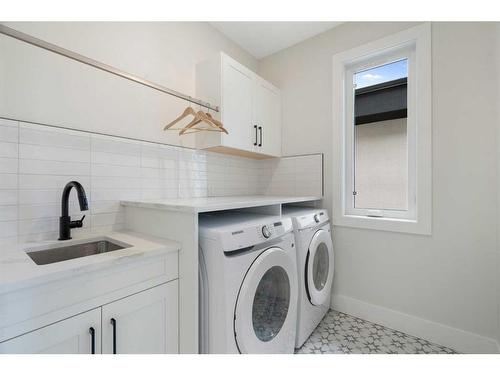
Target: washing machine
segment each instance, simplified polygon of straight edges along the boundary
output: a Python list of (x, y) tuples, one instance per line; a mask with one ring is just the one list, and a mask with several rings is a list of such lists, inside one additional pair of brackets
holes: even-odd
[(292, 220), (278, 216), (234, 212), (217, 213), (200, 215), (199, 222), (199, 331), (200, 353), (293, 353), (296, 333), (298, 288), (297, 269)]
[(334, 255), (329, 218), (326, 210), (297, 207), (285, 207), (283, 209), (283, 217), (291, 218), (293, 223), (296, 246), (298, 273), (298, 316), (297, 323), (296, 348), (300, 348), (317, 326), (330, 308), (332, 286), (334, 271)]

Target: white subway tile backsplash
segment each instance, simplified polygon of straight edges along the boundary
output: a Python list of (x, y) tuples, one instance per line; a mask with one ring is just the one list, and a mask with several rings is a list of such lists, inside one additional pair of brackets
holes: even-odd
[(129, 140), (107, 136), (92, 134), (91, 137), (91, 152), (101, 152), (117, 154), (128, 154), (133, 155), (140, 156), (141, 151), (141, 147), (143, 142), (133, 140)]
[(91, 176), (110, 176), (108, 177), (117, 176), (115, 177), (140, 176), (141, 174), (141, 168), (136, 166), (135, 167), (127, 166), (121, 166), (102, 164), (91, 164)]
[(10, 173), (17, 174), (18, 172), (18, 160), (16, 155), (16, 158), (0, 158), (0, 173)]
[(0, 120), (0, 141), (5, 142), (17, 143), (18, 141), (19, 132), (17, 122), (9, 121), (9, 122)]
[(86, 150), (90, 150), (90, 135), (87, 133), (79, 131), (27, 123), (20, 123), (19, 132), (19, 143), (26, 144), (64, 148)]
[(90, 192), (92, 192), (92, 202), (97, 201), (124, 200), (141, 199), (141, 189), (94, 189)]
[(85, 188), (90, 189), (90, 176), (82, 176), (70, 175), (66, 176), (52, 175), (41, 175), (19, 174), (19, 189), (23, 189), (38, 190), (57, 189), (61, 192), (66, 183), (73, 180), (79, 181)]
[(90, 207), (90, 213), (94, 215), (97, 214), (118, 212), (122, 208), (119, 201), (117, 200), (112, 200), (108, 201), (92, 201)]
[(12, 127), (17, 128), (18, 126), (18, 121), (6, 119), (0, 118), (0, 126)]
[(125, 229), (125, 225), (122, 223), (118, 223), (120, 224), (109, 225), (97, 226), (93, 226), (91, 232), (94, 235), (98, 235), (102, 234), (104, 235), (110, 232), (115, 231), (120, 231)]
[[(56, 203), (39, 204), (27, 205), (19, 205), (19, 220), (29, 219), (52, 218), (61, 216), (61, 206), (60, 201)], [(79, 206), (76, 200), (72, 200), (70, 203), (69, 210), (70, 215), (76, 215), (80, 214)]]
[(158, 169), (160, 168), (162, 164), (162, 160), (160, 157), (148, 156), (141, 156), (141, 167), (146, 168), (151, 168)]
[(13, 205), (18, 203), (18, 190), (4, 189), (0, 191), (0, 206), (3, 205)]
[(6, 142), (0, 141), (0, 158), (18, 158), (18, 144), (16, 143)]
[(16, 174), (1, 174), (0, 172), (0, 189), (17, 189), (18, 185), (18, 179)]
[(17, 221), (0, 221), (0, 238), (7, 238), (12, 237), (17, 235)]
[[(77, 180), (85, 187), (90, 208), (80, 232), (97, 234), (124, 228), (124, 209), (118, 201), (129, 199), (162, 199), (166, 198), (269, 194), (280, 195), (320, 195), (322, 191), (322, 156), (318, 155), (267, 160), (257, 160), (126, 139), (52, 127), (0, 119), (0, 243), (2, 247), (12, 243), (43, 240), (56, 238), (58, 234), (58, 222), (62, 189), (68, 181)], [(72, 190), (70, 200), (70, 215), (76, 218), (81, 216), (76, 197), (76, 192)]]
[(84, 150), (50, 146), (46, 146), (27, 144), (21, 144), (19, 146), (19, 158), (22, 159), (47, 160), (57, 161), (80, 162), (90, 162), (90, 155), (88, 151)]
[(172, 198), (177, 197), (177, 189), (170, 189), (170, 191), (167, 189), (143, 189), (141, 193), (141, 199), (150, 200), (157, 199), (161, 199)]
[(315, 154), (313, 155), (307, 155), (290, 157), (266, 161), (263, 164), (263, 171), (261, 175), (261, 181), (265, 194), (274, 195), (293, 195), (322, 196), (323, 192), (323, 163), (321, 154)]
[(92, 189), (140, 189), (142, 184), (141, 178), (137, 177), (119, 177), (113, 176), (109, 177), (97, 176), (93, 176), (91, 181), (91, 185)]
[(43, 189), (27, 190), (25, 189), (19, 190), (19, 204), (24, 204), (28, 205), (31, 204), (39, 204), (44, 202), (47, 203), (55, 203), (61, 201), (61, 196), (62, 188), (60, 189)]
[[(53, 233), (56, 238), (59, 230), (59, 217), (53, 217), (51, 218), (34, 219), (26, 220), (18, 220), (19, 226), (19, 235), (26, 235), (45, 233)], [(91, 217), (86, 217), (83, 223), (83, 229), (90, 228)]]
[(143, 189), (149, 189), (147, 190), (153, 189), (157, 189), (155, 190), (166, 188), (167, 184), (167, 181), (163, 179), (159, 178), (142, 178), (138, 180), (140, 181), (140, 187)]
[(9, 221), (14, 220), (14, 221), (18, 219), (18, 209), (17, 205), (3, 205), (1, 206), (0, 207), (0, 221)]
[(99, 226), (110, 225), (119, 224), (123, 224), (125, 220), (124, 213), (122, 212), (116, 212), (114, 213), (108, 213), (98, 214), (92, 215), (92, 223), (93, 227)]
[(97, 164), (105, 164), (113, 166), (121, 166), (140, 167), (140, 156), (138, 155), (123, 154), (103, 152), (97, 151), (92, 151), (92, 163)]
[(22, 174), (54, 175), (83, 175), (90, 176), (90, 162), (72, 162), (64, 161), (42, 160), (19, 159), (19, 173)]
[(17, 233), (16, 235), (7, 237), (0, 237), (0, 252), (4, 251), (9, 249), (9, 247), (15, 247), (18, 242), (18, 238)]
[(19, 220), (19, 235), (27, 235), (40, 233), (53, 232), (55, 233), (58, 229), (59, 222), (57, 218), (53, 218), (45, 219), (41, 219)]

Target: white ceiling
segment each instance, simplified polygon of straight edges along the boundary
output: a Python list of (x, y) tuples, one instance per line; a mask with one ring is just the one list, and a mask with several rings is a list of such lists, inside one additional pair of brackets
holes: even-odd
[(291, 46), (334, 27), (342, 22), (211, 22), (209, 23), (256, 58), (260, 59), (281, 50)]

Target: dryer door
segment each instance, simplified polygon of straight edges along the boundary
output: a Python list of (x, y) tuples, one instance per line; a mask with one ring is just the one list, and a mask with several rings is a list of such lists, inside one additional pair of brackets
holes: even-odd
[(282, 249), (274, 247), (262, 252), (251, 265), (242, 283), (236, 303), (234, 325), (236, 343), (241, 353), (293, 353), (296, 333), (297, 301), (297, 283), (296, 266), (289, 255)]
[(329, 230), (319, 229), (314, 235), (310, 243), (307, 257), (306, 270), (306, 287), (310, 301), (314, 305), (322, 305), (327, 302), (331, 292), (331, 287), (333, 278), (334, 262), (333, 246)]

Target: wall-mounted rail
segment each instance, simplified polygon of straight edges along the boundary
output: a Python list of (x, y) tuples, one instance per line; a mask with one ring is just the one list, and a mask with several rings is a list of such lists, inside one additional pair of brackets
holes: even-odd
[(4, 25), (0, 24), (0, 33), (35, 46), (49, 51), (71, 59), (109, 73), (164, 93), (218, 112), (219, 108), (201, 100), (192, 97), (166, 87), (147, 80), (128, 73), (111, 66), (69, 50), (19, 31), (11, 28)]

